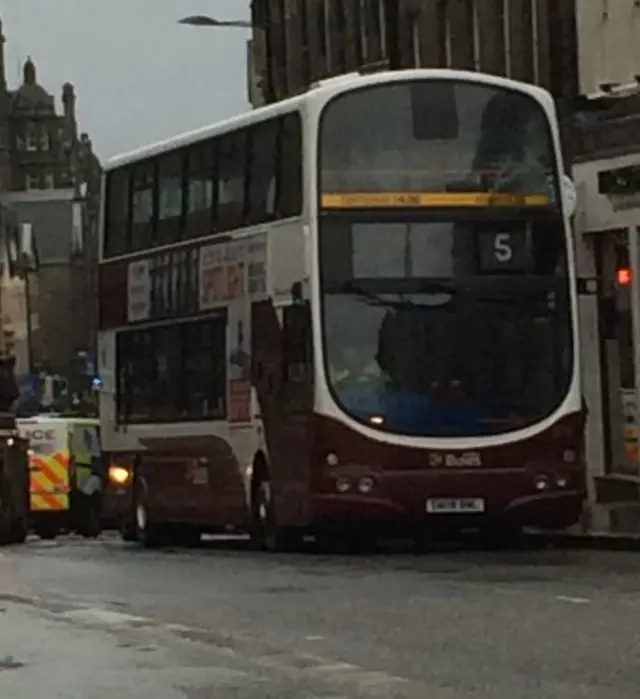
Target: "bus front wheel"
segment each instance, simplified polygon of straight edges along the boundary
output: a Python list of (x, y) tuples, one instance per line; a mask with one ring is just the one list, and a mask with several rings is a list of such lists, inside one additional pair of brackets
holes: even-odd
[(278, 524), (272, 496), (272, 487), (269, 479), (265, 478), (254, 484), (252, 500), (252, 518), (251, 535), (252, 541), (257, 548), (271, 552), (287, 552), (299, 550), (302, 544), (303, 537), (301, 533), (293, 528), (283, 527)]
[(135, 508), (136, 538), (143, 548), (151, 549), (160, 547), (166, 544), (167, 541), (161, 526), (152, 521), (149, 516), (148, 510), (143, 502), (137, 502)]

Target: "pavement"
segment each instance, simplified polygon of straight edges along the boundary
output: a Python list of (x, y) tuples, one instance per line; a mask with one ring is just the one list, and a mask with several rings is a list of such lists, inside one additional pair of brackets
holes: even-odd
[(378, 699), (637, 699), (640, 676), (640, 557), (638, 553), (556, 549), (503, 552), (442, 550), (419, 556), (396, 550), (376, 555), (271, 555), (252, 552), (238, 542), (209, 542), (201, 549), (189, 551), (143, 551), (110, 535), (94, 542), (68, 538), (0, 550), (0, 696), (5, 699), (111, 699), (117, 695), (134, 699)]

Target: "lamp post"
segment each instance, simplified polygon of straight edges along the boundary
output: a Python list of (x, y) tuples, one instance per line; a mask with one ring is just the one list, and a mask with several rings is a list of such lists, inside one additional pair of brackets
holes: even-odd
[(215, 18), (203, 15), (195, 15), (193, 16), (188, 16), (178, 20), (178, 24), (200, 27), (241, 28), (250, 29), (252, 26), (251, 22), (247, 20), (219, 20)]
[(265, 104), (265, 78), (267, 71), (266, 48), (266, 36), (263, 28), (248, 20), (221, 20), (205, 15), (186, 16), (178, 21), (179, 24), (197, 27), (216, 28), (230, 28), (253, 29), (253, 37), (247, 41), (247, 96), (250, 103), (254, 108)]

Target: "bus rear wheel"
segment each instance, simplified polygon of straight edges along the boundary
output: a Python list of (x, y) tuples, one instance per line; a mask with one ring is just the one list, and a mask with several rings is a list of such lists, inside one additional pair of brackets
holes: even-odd
[(255, 484), (252, 490), (252, 510), (251, 539), (256, 548), (270, 552), (288, 552), (300, 550), (303, 539), (302, 533), (294, 528), (283, 527), (278, 525), (273, 502), (271, 482), (266, 478)]
[(135, 509), (136, 538), (142, 547), (148, 549), (161, 547), (167, 543), (166, 537), (161, 525), (154, 523), (150, 518), (146, 507), (144, 503), (137, 502)]

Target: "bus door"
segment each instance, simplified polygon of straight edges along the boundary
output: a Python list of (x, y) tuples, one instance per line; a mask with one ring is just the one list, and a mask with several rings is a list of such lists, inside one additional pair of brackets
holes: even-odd
[(307, 498), (310, 469), (310, 452), (309, 423), (313, 406), (311, 319), (309, 301), (300, 301), (277, 308), (270, 299), (252, 304), (252, 363), (253, 383), (257, 392), (271, 467), (274, 503), (280, 526), (294, 526), (306, 523), (308, 512)]

